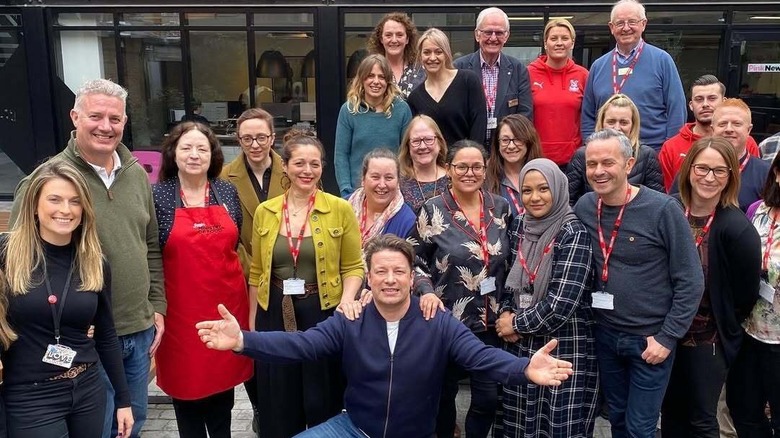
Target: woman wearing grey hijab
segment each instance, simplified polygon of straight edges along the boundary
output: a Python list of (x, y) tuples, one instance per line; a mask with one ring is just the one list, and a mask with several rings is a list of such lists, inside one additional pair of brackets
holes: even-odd
[(592, 437), (596, 413), (598, 380), (594, 338), (591, 329), (593, 322), (588, 300), (592, 261), (592, 250), (588, 232), (569, 207), (568, 180), (552, 160), (542, 158), (529, 161), (520, 172), (520, 189), (525, 216), (516, 217), (508, 231), (513, 260), (505, 283), (508, 292), (500, 310), (496, 330), (505, 343), (506, 350), (519, 356), (529, 357), (551, 339), (558, 338), (560, 359), (574, 362), (574, 374), (561, 387), (551, 388), (529, 385), (503, 388), (503, 414), (496, 426), (502, 431), (497, 436), (517, 438), (547, 436)]

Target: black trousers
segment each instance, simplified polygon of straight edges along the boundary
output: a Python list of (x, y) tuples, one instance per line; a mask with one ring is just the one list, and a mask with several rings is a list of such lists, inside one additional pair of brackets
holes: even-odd
[(106, 402), (106, 390), (97, 366), (93, 365), (74, 379), (65, 379), (7, 386), (4, 390), (5, 411), (9, 437), (16, 438), (59, 438), (63, 437), (100, 438), (102, 433)]
[(234, 388), (197, 400), (190, 400), (172, 399), (180, 438), (206, 438), (208, 430), (208, 436), (212, 438), (231, 438), (231, 413), (234, 403)]
[[(727, 385), (727, 403), (739, 438), (766, 438), (774, 436), (780, 438), (780, 345), (763, 343), (745, 334), (742, 346), (736, 360), (729, 373)], [(771, 424), (765, 413), (765, 406), (768, 401), (770, 406), (772, 419)]]
[(692, 347), (678, 345), (670, 379), (662, 406), (662, 433), (664, 438), (719, 438), (719, 427), (717, 419), (717, 408), (719, 396), (728, 371), (722, 348), (719, 344), (712, 344)]

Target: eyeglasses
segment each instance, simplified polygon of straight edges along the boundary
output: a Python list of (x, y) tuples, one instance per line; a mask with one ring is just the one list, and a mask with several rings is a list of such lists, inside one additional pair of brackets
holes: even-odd
[(476, 164), (471, 166), (461, 163), (459, 164), (450, 164), (450, 165), (458, 176), (463, 176), (467, 174), (470, 169), (475, 176), (483, 175), (487, 167), (482, 164)]
[(256, 141), (260, 147), (266, 144), (273, 135), (258, 134), (255, 138), (249, 135), (241, 136), (239, 139), (241, 144), (246, 147), (252, 147), (253, 143)]
[(509, 147), (510, 143), (518, 147), (524, 146), (525, 145), (525, 141), (518, 138), (503, 137), (499, 139), (499, 141), (502, 147)]
[(698, 164), (692, 166), (693, 171), (695, 175), (701, 177), (706, 177), (711, 171), (716, 178), (724, 178), (728, 176), (731, 170), (730, 168), (726, 167), (720, 167), (712, 168), (706, 165)]
[(428, 136), (426, 137), (422, 137), (415, 139), (410, 139), (410, 143), (413, 147), (417, 148), (421, 146), (423, 143), (428, 146), (429, 146), (433, 145), (436, 139), (436, 137), (432, 136)]
[(506, 31), (502, 30), (478, 30), (479, 33), (489, 38), (493, 36), (497, 37), (498, 38), (503, 38), (507, 33)]
[(627, 21), (623, 20), (622, 20), (610, 23), (617, 28), (621, 29), (626, 25), (627, 25), (631, 28), (635, 28), (636, 27), (644, 21), (645, 20), (638, 20), (632, 19)]

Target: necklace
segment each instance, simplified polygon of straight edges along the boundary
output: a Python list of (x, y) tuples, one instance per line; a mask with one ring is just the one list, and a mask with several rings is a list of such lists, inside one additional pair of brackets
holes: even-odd
[[(416, 182), (421, 195), (423, 199), (423, 203), (427, 201), (429, 199), (425, 194), (418, 178), (417, 179), (416, 171), (415, 173), (415, 182)], [(438, 174), (438, 166), (435, 170), (434, 181), (433, 180), (434, 184), (433, 190), (431, 196), (432, 197), (436, 196), (438, 180), (439, 179)]]

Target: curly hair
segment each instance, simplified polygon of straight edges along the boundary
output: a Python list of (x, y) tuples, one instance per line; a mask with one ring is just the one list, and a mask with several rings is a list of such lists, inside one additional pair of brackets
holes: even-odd
[(404, 49), (404, 63), (408, 65), (416, 63), (418, 53), (417, 48), (418, 34), (416, 26), (410, 17), (406, 13), (400, 12), (392, 12), (387, 14), (381, 19), (372, 32), (367, 43), (367, 49), (370, 54), (378, 54), (386, 56), (385, 49), (382, 43), (382, 36), (385, 24), (389, 21), (394, 21), (399, 23), (404, 26), (407, 38), (407, 43)]

